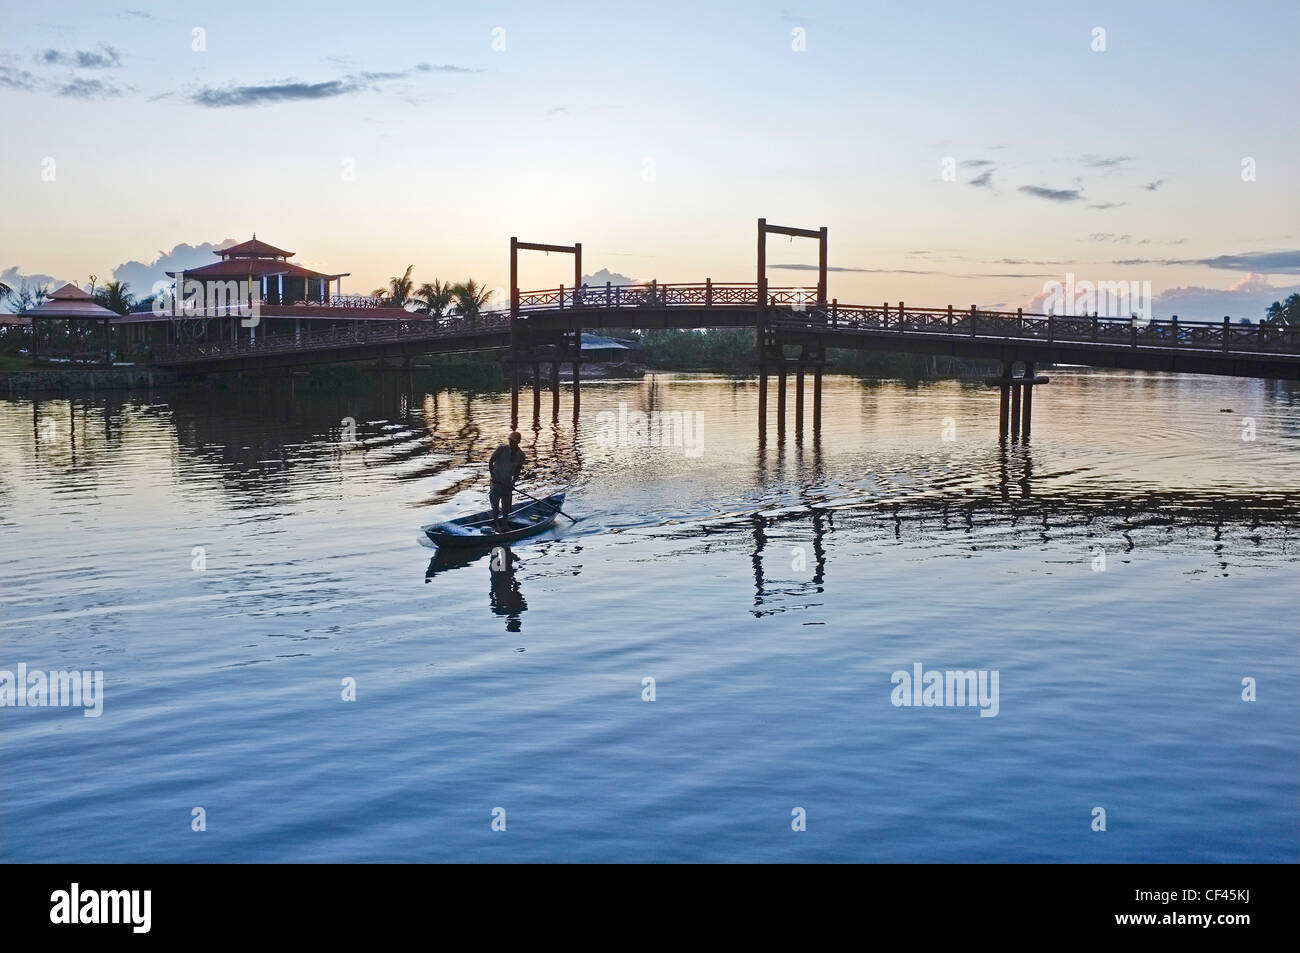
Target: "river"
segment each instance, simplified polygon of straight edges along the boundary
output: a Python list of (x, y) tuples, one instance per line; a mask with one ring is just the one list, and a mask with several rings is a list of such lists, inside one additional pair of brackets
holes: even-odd
[[(1031, 442), (998, 447), (996, 394), (973, 382), (826, 381), (823, 432), (756, 441), (754, 382), (683, 373), (585, 385), (576, 430), (566, 389), (558, 422), (523, 428), (538, 487), (568, 485), (568, 520), (507, 554), (446, 562), (421, 543), (421, 525), (485, 506), (484, 460), (509, 428), (509, 395), (408, 394), (397, 380), (352, 398), (273, 388), (0, 401), (0, 669), (103, 671), (102, 715), (67, 707), (0, 707), (0, 858), (9, 861), (1288, 861), (1300, 860), (1300, 673), (1296, 613), (1300, 579), (1300, 390), (1273, 382), (1060, 368), (1037, 394)], [(975, 671), (997, 697), (931, 706), (897, 685), (917, 671)], [(683, 414), (690, 440), (638, 440), (637, 413)]]

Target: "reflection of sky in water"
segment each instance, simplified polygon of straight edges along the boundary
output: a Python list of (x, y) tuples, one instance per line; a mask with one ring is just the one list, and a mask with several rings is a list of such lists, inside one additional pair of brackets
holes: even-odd
[[(0, 756), (47, 782), (6, 788), (0, 823), (28, 832), (14, 859), (150, 859), (573, 858), (1294, 860), (1297, 732), (1294, 604), (1300, 454), (1292, 393), (1282, 384), (1058, 370), (1037, 398), (1031, 447), (996, 445), (996, 393), (952, 382), (917, 385), (828, 380), (822, 441), (755, 443), (754, 386), (710, 377), (585, 387), (584, 419), (616, 406), (701, 412), (706, 449), (601, 447), (587, 433), (575, 441), (566, 401), (557, 428), (523, 429), (544, 485), (571, 485), (565, 509), (582, 519), (512, 548), (511, 570), (494, 572), (487, 554), (446, 562), (416, 540), (421, 523), (485, 506), (484, 460), (506, 428), (509, 399), (444, 394), (407, 403), (392, 389), (360, 401), (325, 401), (278, 392), (196, 399), (0, 402), (0, 510), (6, 662), (105, 669), (105, 715), (96, 721), (60, 711), (1, 712)], [(898, 710), (889, 705), (890, 672), (913, 665), (1000, 670), (1001, 712), (991, 720), (958, 710)], [(173, 830), (170, 812), (200, 803), (222, 820), (200, 844)], [(510, 841), (488, 841), (485, 804), (512, 806)], [(1107, 805), (1112, 830), (1093, 836), (1087, 825), (1093, 805)], [(787, 837), (791, 805), (809, 809), (808, 834)], [(357, 419), (357, 446), (338, 445), (342, 417)], [(1246, 674), (1263, 686), (1254, 706), (1238, 698)], [(358, 702), (338, 701), (343, 676), (358, 678)], [(644, 676), (657, 678), (657, 701), (640, 702)], [(1257, 440), (1241, 441), (1243, 417), (1255, 419)], [(942, 418), (953, 417), (957, 440), (941, 441)], [(192, 571), (193, 547), (204, 547), (207, 570)]]

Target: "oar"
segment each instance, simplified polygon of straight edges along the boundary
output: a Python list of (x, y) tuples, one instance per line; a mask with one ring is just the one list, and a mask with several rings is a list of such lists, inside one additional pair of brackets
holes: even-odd
[(517, 487), (513, 491), (519, 493), (527, 498), (545, 506), (552, 507), (555, 511), (576, 523), (578, 520), (566, 513), (561, 509), (546, 501), (537, 498)]

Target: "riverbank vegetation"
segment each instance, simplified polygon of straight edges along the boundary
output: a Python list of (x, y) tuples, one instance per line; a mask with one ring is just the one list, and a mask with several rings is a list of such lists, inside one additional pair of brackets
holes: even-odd
[[(732, 329), (686, 330), (664, 330), (609, 332), (638, 339), (647, 367), (655, 370), (714, 371), (744, 375), (754, 374), (755, 348), (755, 331), (747, 328)], [(997, 362), (897, 353), (833, 349), (828, 352), (829, 372), (866, 376), (917, 379), (995, 374), (998, 370)]]

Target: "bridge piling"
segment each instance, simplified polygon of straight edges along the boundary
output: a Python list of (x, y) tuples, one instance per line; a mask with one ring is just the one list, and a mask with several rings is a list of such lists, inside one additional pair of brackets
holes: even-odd
[[(1028, 442), (1031, 429), (1033, 383), (1028, 383), (1023, 386), (1021, 425), (1021, 434), (1022, 442)], [(1034, 378), (1034, 367), (1032, 362), (1025, 362), (1024, 377), (1031, 382)]]
[(1036, 375), (1033, 361), (1025, 361), (1023, 374), (1019, 377), (1011, 375), (1014, 362), (1004, 361), (1000, 377), (985, 379), (985, 385), (1000, 387), (999, 441), (1005, 443), (1009, 437), (1012, 442), (1023, 442), (1028, 440), (1032, 424), (1032, 392), (1034, 387), (1048, 383), (1050, 378)]
[(513, 349), (510, 357), (511, 377), (511, 430), (518, 430), (519, 395), (518, 362), (513, 353)]
[(777, 423), (778, 439), (783, 438), (785, 433), (786, 417), (786, 382), (787, 374), (785, 362), (783, 358), (778, 364)]
[(823, 371), (820, 364), (814, 368), (813, 391), (813, 427), (814, 437), (820, 436), (821, 428), (822, 377)]
[(561, 349), (561, 345), (557, 343), (551, 364), (552, 417), (553, 422), (558, 422), (560, 399)]
[(581, 354), (581, 344), (582, 330), (579, 328), (574, 330), (573, 379), (573, 421), (576, 427), (579, 419), (581, 388), (580, 376)]
[(804, 386), (806, 347), (805, 352), (796, 369), (795, 396), (795, 425), (796, 437), (802, 437), (804, 426)]
[(1016, 382), (1011, 384), (1010, 403), (1011, 418), (1010, 423), (1010, 437), (1013, 442), (1018, 441), (1020, 429), (1022, 387), (1020, 383)]
[[(999, 432), (999, 441), (1005, 441), (1008, 436), (1010, 385), (1003, 380), (1000, 385)], [(1003, 378), (1009, 377), (1009, 369), (1004, 366)]]
[(532, 364), (533, 406), (533, 424), (535, 429), (540, 426), (541, 388), (540, 367), (540, 363), (535, 360)]

